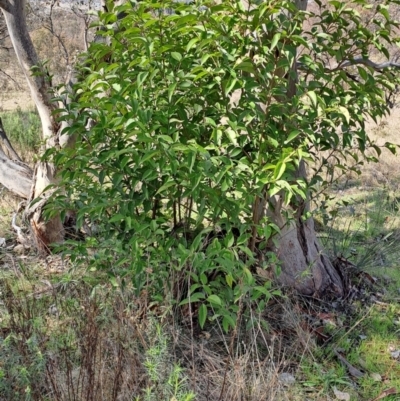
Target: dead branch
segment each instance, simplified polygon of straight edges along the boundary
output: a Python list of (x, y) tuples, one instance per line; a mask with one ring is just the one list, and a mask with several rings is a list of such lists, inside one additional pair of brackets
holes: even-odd
[(16, 195), (26, 199), (28, 198), (30, 190), (32, 183), (32, 171), (30, 167), (21, 162), (17, 161), (10, 160), (0, 147), (0, 180), (1, 184)]
[[(396, 69), (400, 69), (400, 64), (393, 61), (390, 61), (382, 63), (377, 63), (367, 58), (361, 57), (356, 57), (350, 60), (346, 60), (340, 63), (336, 66), (332, 68), (327, 68), (326, 71), (329, 72), (334, 72), (342, 70), (345, 68), (357, 65), (364, 65), (373, 69), (380, 72), (385, 69), (392, 68)], [(301, 63), (297, 63), (296, 67), (300, 70), (307, 71), (308, 69), (307, 65)]]
[(377, 71), (380, 71), (384, 69), (391, 68), (400, 69), (400, 64), (390, 61), (382, 63), (376, 63), (369, 59), (361, 57), (357, 57), (353, 59), (345, 61), (339, 64), (337, 68), (335, 69), (340, 69), (352, 66), (361, 64), (371, 68)]
[[(4, 75), (16, 85), (16, 88), (20, 89), (21, 88), (18, 82), (12, 77), (7, 73), (4, 70), (0, 69), (0, 73)], [(10, 49), (3, 47), (2, 47), (1, 48), (8, 50)]]
[(6, 134), (1, 118), (0, 119), (0, 144), (7, 155), (11, 160), (21, 161), (21, 159), (12, 146)]

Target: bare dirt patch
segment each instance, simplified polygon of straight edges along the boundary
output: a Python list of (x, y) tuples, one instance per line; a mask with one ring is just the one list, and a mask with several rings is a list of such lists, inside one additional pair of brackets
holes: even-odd
[(31, 98), (29, 91), (17, 91), (13, 92), (3, 93), (0, 99), (0, 111), (13, 111), (17, 109), (25, 110), (29, 110), (34, 108), (34, 103)]

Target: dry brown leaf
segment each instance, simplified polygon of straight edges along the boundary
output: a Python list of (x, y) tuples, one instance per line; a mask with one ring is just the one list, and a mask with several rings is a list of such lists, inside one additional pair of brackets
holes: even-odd
[(335, 395), (336, 399), (344, 401), (350, 401), (350, 394), (346, 392), (342, 392), (336, 389), (338, 388), (334, 387), (333, 386), (333, 391)]
[(334, 313), (328, 313), (322, 312), (317, 314), (317, 317), (322, 320), (334, 320), (335, 318), (336, 317)]
[(382, 399), (390, 395), (398, 394), (398, 392), (396, 388), (394, 387), (387, 389), (382, 392), (381, 394), (374, 398), (368, 401), (377, 401)]
[(370, 283), (375, 284), (377, 282), (377, 278), (374, 277), (369, 274), (370, 273), (365, 272), (361, 272), (361, 275), (365, 277)]
[(371, 373), (370, 376), (371, 377), (373, 381), (380, 382), (382, 381), (382, 376), (380, 374), (376, 373)]
[(325, 328), (323, 327), (325, 326), (321, 326), (314, 329), (313, 330), (313, 331), (319, 338), (325, 342), (325, 341), (329, 340), (330, 337), (324, 333)]

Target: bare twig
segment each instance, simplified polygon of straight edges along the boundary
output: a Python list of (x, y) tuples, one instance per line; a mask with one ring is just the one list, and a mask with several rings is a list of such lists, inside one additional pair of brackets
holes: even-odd
[[(14, 83), (19, 90), (21, 87), (17, 81), (11, 76), (3, 70), (1, 69), (0, 68), (0, 73), (4, 75)], [(10, 50), (9, 49), (9, 48), (1, 47), (4, 49)]]
[(350, 332), (354, 330), (361, 322), (367, 318), (367, 317), (371, 312), (374, 306), (371, 306), (365, 314), (341, 337), (337, 342), (338, 343), (343, 340), (344, 337), (350, 334)]
[(382, 399), (390, 395), (394, 395), (399, 393), (398, 392), (396, 388), (394, 387), (387, 389), (382, 392), (376, 397), (370, 400), (371, 401), (377, 401)]
[(367, 66), (372, 68), (375, 70), (379, 71), (387, 68), (391, 68), (400, 69), (400, 64), (390, 61), (382, 63), (376, 63), (371, 60), (367, 58), (359, 57), (353, 58), (355, 59), (345, 61), (338, 66), (338, 68), (344, 68), (355, 65), (359, 65), (359, 64)]
[(1, 118), (0, 119), (0, 145), (2, 145), (8, 157), (12, 160), (22, 161), (21, 160), (21, 159), (12, 146), (8, 138), (4, 129), (3, 124)]

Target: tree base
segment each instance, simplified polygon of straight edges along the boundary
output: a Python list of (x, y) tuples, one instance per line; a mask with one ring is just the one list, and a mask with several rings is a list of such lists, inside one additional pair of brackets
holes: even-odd
[(344, 284), (341, 276), (335, 268), (328, 257), (324, 252), (315, 234), (313, 219), (311, 218), (305, 221), (299, 219), (281, 230), (280, 238), (277, 246), (274, 250), (277, 254), (282, 264), (281, 273), (277, 279), (280, 284), (286, 286), (293, 288), (300, 293), (306, 295), (320, 297), (332, 296), (339, 297), (344, 295)]

